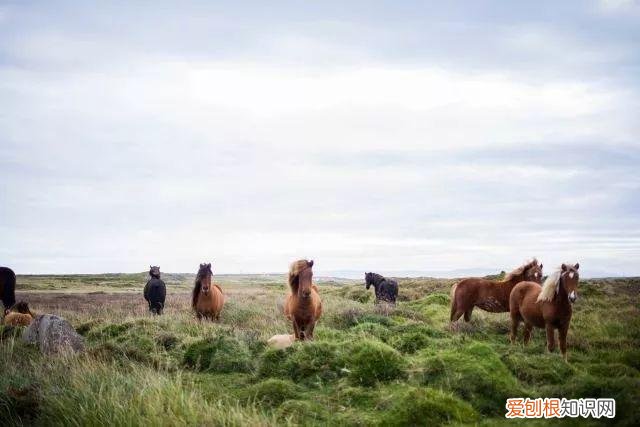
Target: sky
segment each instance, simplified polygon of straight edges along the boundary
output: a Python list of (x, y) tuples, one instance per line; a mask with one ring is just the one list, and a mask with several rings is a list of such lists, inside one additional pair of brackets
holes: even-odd
[(212, 262), (214, 273), (282, 272), (296, 258), (314, 258), (316, 274), (374, 271), (448, 276), (464, 271), (492, 272), (512, 269), (536, 255), (549, 273), (562, 262), (579, 262), (584, 275), (640, 275), (640, 0), (503, 2), (330, 1), (216, 2), (41, 2), (0, 0), (0, 262), (20, 273), (85, 273), (145, 271), (151, 263), (168, 272), (195, 272), (201, 262)]

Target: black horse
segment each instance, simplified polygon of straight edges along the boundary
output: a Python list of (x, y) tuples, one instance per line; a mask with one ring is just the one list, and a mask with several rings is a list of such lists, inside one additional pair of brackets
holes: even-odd
[(11, 307), (15, 304), (15, 293), (16, 277), (14, 272), (10, 268), (4, 267), (0, 267), (0, 300), (2, 300), (5, 312)]
[(392, 279), (388, 279), (377, 273), (369, 272), (365, 274), (366, 289), (368, 290), (373, 284), (375, 291), (376, 299), (376, 303), (385, 302), (395, 304), (398, 293), (398, 283)]
[(148, 303), (150, 312), (157, 315), (161, 315), (164, 308), (166, 293), (166, 287), (164, 282), (160, 278), (160, 266), (150, 266), (149, 274), (151, 277), (145, 286), (144, 291), (144, 298)]

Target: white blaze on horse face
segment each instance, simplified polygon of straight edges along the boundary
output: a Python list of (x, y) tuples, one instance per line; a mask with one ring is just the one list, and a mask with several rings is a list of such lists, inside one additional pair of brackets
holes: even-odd
[(569, 278), (574, 278), (575, 274), (574, 272), (570, 272), (569, 274)]
[(534, 275), (536, 279), (540, 277), (540, 273), (538, 272), (537, 271)]
[(569, 295), (569, 300), (572, 302), (574, 302), (577, 298), (576, 292), (575, 291), (571, 291), (571, 293)]

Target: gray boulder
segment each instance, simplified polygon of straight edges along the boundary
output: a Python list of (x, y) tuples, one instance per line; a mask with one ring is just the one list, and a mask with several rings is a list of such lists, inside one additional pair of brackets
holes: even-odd
[(84, 351), (84, 340), (65, 319), (55, 315), (45, 314), (43, 315), (37, 315), (29, 326), (24, 330), (22, 338), (28, 343), (38, 345), (41, 352), (45, 354), (51, 354), (67, 352), (72, 352), (72, 353)]

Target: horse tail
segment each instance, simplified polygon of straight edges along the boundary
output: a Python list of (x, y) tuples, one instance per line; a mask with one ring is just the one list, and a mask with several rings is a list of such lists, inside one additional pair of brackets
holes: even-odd
[(192, 308), (195, 310), (200, 292), (201, 288), (201, 284), (198, 280), (195, 284), (192, 294)]
[(452, 287), (450, 292), (451, 298), (451, 313), (450, 318), (453, 322), (453, 319), (457, 311), (456, 294), (458, 283), (455, 283)]

